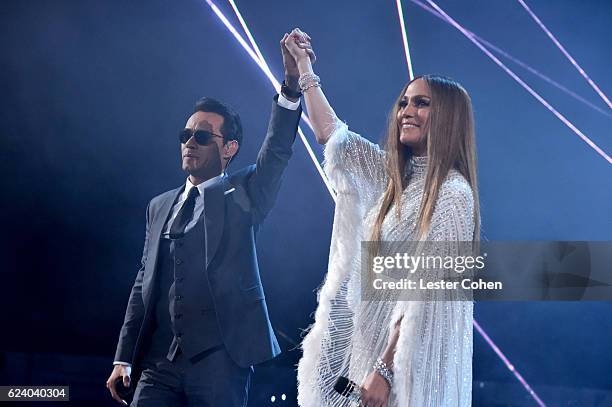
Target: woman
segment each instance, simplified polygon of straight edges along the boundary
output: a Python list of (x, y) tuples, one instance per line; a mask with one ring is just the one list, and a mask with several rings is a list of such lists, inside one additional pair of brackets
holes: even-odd
[[(388, 406), (471, 406), (472, 366), (472, 336), (473, 306), (471, 301), (453, 301), (449, 294), (428, 293), (418, 301), (399, 301), (397, 292), (380, 292), (375, 300), (362, 298), (360, 290), (361, 273), (360, 258), (361, 242), (443, 241), (450, 242), (479, 240), (479, 213), (473, 116), (470, 99), (466, 91), (453, 80), (433, 75), (424, 75), (405, 85), (391, 111), (384, 150), (349, 130), (336, 116), (320, 87), (320, 80), (313, 72), (309, 56), (314, 57), (308, 35), (296, 29), (281, 41), (297, 62), (300, 74), (300, 84), (317, 141), (325, 146), (325, 171), (337, 193), (337, 197), (328, 273), (321, 289), (314, 323), (303, 341), (303, 355), (298, 367), (298, 400), (301, 406), (346, 406), (350, 400), (334, 391), (335, 380), (342, 375), (362, 386), (361, 405), (371, 407)], [(394, 251), (377, 243), (375, 248), (381, 256)], [(457, 254), (452, 245), (446, 245), (445, 254)]]

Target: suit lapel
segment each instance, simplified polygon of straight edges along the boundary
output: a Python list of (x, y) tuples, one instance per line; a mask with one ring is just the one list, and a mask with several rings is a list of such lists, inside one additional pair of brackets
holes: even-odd
[(208, 267), (214, 257), (219, 245), (223, 233), (225, 210), (224, 200), (225, 185), (227, 181), (226, 176), (222, 176), (215, 182), (207, 186), (204, 190), (204, 210), (205, 222), (206, 244), (206, 266)]
[[(168, 197), (162, 204), (159, 210), (159, 212), (152, 226), (151, 233), (151, 237), (157, 246), (159, 242), (163, 228), (166, 223), (168, 217), (172, 208), (178, 197), (184, 190), (184, 186), (181, 186), (173, 191)], [(155, 253), (157, 253), (158, 246), (156, 248)]]
[(184, 185), (172, 191), (164, 201), (156, 214), (151, 227), (149, 241), (152, 246), (150, 250), (151, 256), (146, 265), (149, 269), (144, 274), (143, 288), (144, 298), (144, 305), (148, 304), (153, 290), (151, 288), (153, 287), (152, 283), (154, 280), (157, 267), (156, 267), (161, 235), (164, 226), (172, 208), (174, 203), (179, 195), (184, 189)]

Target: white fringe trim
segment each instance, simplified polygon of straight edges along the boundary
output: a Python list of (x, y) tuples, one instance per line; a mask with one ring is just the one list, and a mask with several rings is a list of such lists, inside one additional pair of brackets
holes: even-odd
[(315, 321), (307, 330), (307, 334), (302, 342), (303, 355), (298, 365), (298, 404), (303, 407), (320, 407), (322, 398), (318, 385), (318, 366), (321, 356), (321, 346), (324, 336), (327, 331), (331, 304), (342, 282), (351, 269), (354, 255), (359, 249), (360, 245), (362, 210), (356, 198), (353, 182), (342, 168), (342, 150), (348, 137), (348, 127), (345, 123), (337, 122), (336, 127), (325, 146), (324, 157), (324, 169), (333, 187), (337, 193), (337, 197), (328, 265), (328, 271), (323, 285), (318, 293), (318, 304), (315, 314)]

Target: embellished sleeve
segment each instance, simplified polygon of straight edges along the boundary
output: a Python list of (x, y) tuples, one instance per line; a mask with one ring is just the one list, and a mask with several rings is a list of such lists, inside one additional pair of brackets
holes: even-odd
[[(399, 321), (400, 325), (400, 333), (394, 358), (395, 376), (393, 390), (401, 405), (446, 406), (471, 406), (472, 368), (473, 338), (472, 334), (473, 314), (473, 302), (468, 300), (459, 300), (458, 290), (434, 290), (424, 294), (424, 301), (406, 301), (397, 303), (392, 319), (391, 330)], [(435, 245), (435, 255), (446, 256), (456, 256), (462, 254), (457, 242), (473, 240), (474, 219), (473, 214), (474, 203), (471, 189), (465, 180), (453, 177), (441, 187), (432, 219), (427, 242), (445, 242)]]
[(337, 193), (356, 194), (363, 200), (366, 207), (379, 197), (386, 185), (385, 160), (385, 153), (378, 145), (349, 130), (346, 124), (338, 121), (334, 130), (325, 146), (324, 154), (325, 158), (324, 165), (325, 172)]

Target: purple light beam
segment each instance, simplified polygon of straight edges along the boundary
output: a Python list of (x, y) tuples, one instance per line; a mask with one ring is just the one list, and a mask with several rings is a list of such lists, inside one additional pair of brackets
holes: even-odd
[[(464, 27), (473, 37), (490, 49), (526, 70), (570, 96), (596, 111), (612, 119), (612, 113), (602, 109), (564, 86), (538, 71), (534, 68), (483, 38)], [(410, 0), (414, 3), (426, 11), (450, 25), (453, 25), (436, 11), (419, 0)]]
[(471, 34), (464, 28), (441, 9), (436, 3), (431, 0), (426, 0), (430, 5), (443, 16), (457, 29), (480, 49), (501, 68), (541, 103), (546, 107), (560, 120), (585, 142), (607, 161), (612, 165), (612, 158), (583, 133), (536, 92), (485, 47)]
[(474, 326), (488, 344), (504, 363), (507, 367), (516, 377), (534, 399), (541, 407), (545, 407), (544, 403), (514, 367), (507, 358), (490, 338), (487, 334), (475, 320), (474, 320), (473, 324)]
[(610, 109), (612, 109), (612, 104), (608, 98), (595, 83), (587, 74), (584, 70), (575, 60), (556, 38), (552, 33), (533, 12), (527, 5), (523, 0), (518, 0), (518, 1), (534, 20), (553, 42), (561, 51), (572, 64), (578, 71), (587, 81), (591, 86), (599, 95), (603, 99)]

